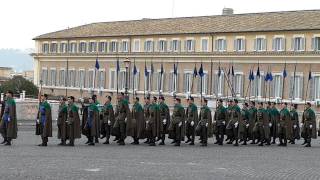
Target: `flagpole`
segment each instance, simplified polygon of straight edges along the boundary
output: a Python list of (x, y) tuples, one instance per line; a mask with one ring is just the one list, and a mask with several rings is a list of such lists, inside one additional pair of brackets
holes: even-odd
[(210, 83), (211, 81), (210, 86), (210, 96), (214, 97), (213, 96), (212, 91), (213, 84), (212, 80), (213, 82), (213, 63), (211, 58), (211, 68), (210, 72), (211, 70), (210, 75)]
[(270, 92), (271, 80), (272, 77), (270, 76), (272, 75), (271, 71), (271, 67), (269, 65), (269, 80), (268, 78), (269, 82), (268, 92), (269, 96), (269, 102), (270, 100), (270, 94), (271, 96)]
[(117, 86), (116, 88), (117, 94), (118, 96), (119, 93), (119, 86), (118, 88), (119, 80), (119, 68), (118, 70), (119, 66), (119, 58), (117, 54), (117, 71), (116, 69), (117, 73), (117, 84), (116, 82)]
[(286, 72), (286, 63), (285, 61), (283, 74), (282, 78), (283, 76), (282, 88), (282, 92), (281, 103), (282, 103), (284, 96), (284, 91), (285, 87), (284, 84), (285, 86), (286, 75), (287, 77)]
[(145, 58), (145, 62), (144, 75), (145, 82), (144, 85), (144, 99), (146, 97), (145, 94), (147, 81), (146, 80), (146, 60)]
[(308, 96), (309, 86), (310, 81), (311, 77), (311, 65), (310, 63), (309, 72), (309, 73), (307, 85), (305, 96), (305, 104), (306, 104)]
[[(133, 88), (132, 91), (133, 95), (132, 96), (134, 101), (135, 97), (135, 82), (134, 84), (136, 74), (135, 73), (135, 67), (136, 69), (135, 61), (135, 57), (134, 60), (134, 66), (133, 79), (132, 84)], [(130, 69), (131, 69), (131, 68), (130, 67)]]
[[(295, 86), (296, 72), (297, 61), (295, 64), (294, 73), (293, 86), (291, 92), (291, 97), (292, 95), (291, 100), (291, 104), (292, 104), (294, 96)], [(291, 107), (290, 105), (290, 109), (291, 111)]]
[[(229, 89), (230, 87), (229, 87), (228, 80), (227, 79), (229, 79), (229, 75), (230, 75), (230, 73), (227, 74), (226, 78), (225, 78), (225, 82), (227, 82), (227, 84), (229, 88), (227, 88), (227, 101), (229, 101)], [(229, 62), (229, 71), (230, 71), (230, 62)], [(226, 80), (227, 80), (227, 81)]]

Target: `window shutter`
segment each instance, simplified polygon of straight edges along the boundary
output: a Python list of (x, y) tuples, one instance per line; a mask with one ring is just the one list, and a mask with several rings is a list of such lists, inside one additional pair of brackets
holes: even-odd
[(197, 81), (197, 91), (199, 95), (201, 90), (200, 88), (201, 82), (200, 76), (198, 76)]
[(169, 73), (169, 84), (168, 91), (171, 92), (173, 91), (173, 73), (171, 73), (173, 72)]
[(215, 51), (218, 51), (218, 40), (215, 40), (215, 44), (214, 47)]
[(192, 40), (193, 50), (194, 53), (196, 49), (196, 41), (194, 40)]
[(178, 52), (181, 52), (181, 40), (179, 40), (178, 43)]
[(274, 37), (272, 40), (272, 51), (273, 51), (277, 50), (275, 49), (276, 45), (275, 42), (276, 44), (276, 39)]
[(238, 40), (234, 39), (234, 51), (237, 51), (237, 41)]
[(244, 75), (241, 75), (241, 79), (240, 82), (241, 84), (240, 89), (241, 87), (240, 92), (240, 96), (243, 97), (244, 97), (244, 92), (245, 80)]
[(222, 77), (220, 82), (221, 84), (221, 88), (222, 98), (224, 96), (225, 92), (225, 74), (221, 74), (221, 78)]
[(293, 91), (292, 93), (294, 81), (294, 76), (290, 76), (290, 84), (289, 88), (290, 86), (289, 93), (289, 97), (290, 99), (294, 98), (293, 94), (295, 93)]
[(243, 39), (243, 49), (241, 50), (246, 51), (246, 39)]
[(148, 51), (147, 50), (147, 41), (145, 41), (144, 44), (144, 52)]
[(187, 50), (187, 40), (185, 40), (184, 43), (184, 52), (188, 51)]
[(254, 51), (257, 51), (257, 37), (254, 41)]
[[(273, 79), (275, 80), (271, 81), (270, 86), (270, 96), (275, 98), (275, 93), (276, 95), (275, 90), (276, 92), (275, 86), (276, 82), (274, 82), (278, 79)], [(265, 85), (263, 88), (263, 92), (262, 90), (263, 94), (265, 94)], [(263, 81), (262, 79), (264, 86), (265, 84), (264, 78), (263, 77)]]
[(299, 93), (301, 99), (303, 99), (304, 95), (303, 96), (304, 90), (304, 80), (303, 76), (299, 76), (300, 80)]
[(154, 52), (155, 50), (154, 48), (155, 44), (154, 46), (154, 41), (151, 41), (151, 52)]
[(224, 44), (223, 42), (223, 50), (225, 50), (226, 52), (227, 48), (227, 41), (225, 40), (223, 40)]
[(158, 45), (155, 46), (155, 51), (158, 52), (160, 52), (161, 48), (160, 45), (161, 41), (157, 41), (154, 43)]
[(309, 87), (310, 89), (308, 93), (309, 93), (309, 99), (313, 101), (314, 99), (315, 101), (314, 93), (315, 95), (315, 77), (314, 77), (310, 80), (309, 85)]
[(213, 76), (212, 86), (213, 88), (213, 92), (216, 97), (218, 96), (218, 92), (219, 78), (216, 72)]
[(294, 38), (292, 38), (291, 41), (291, 51), (294, 51), (295, 49), (295, 45)]
[(316, 50), (315, 45), (315, 38), (313, 36), (312, 41), (311, 48), (314, 52)]
[(187, 93), (187, 75), (188, 74), (184, 73), (183, 80), (183, 92), (186, 93)]
[(168, 51), (170, 52), (173, 51), (173, 41), (171, 40), (170, 42)]
[(179, 80), (180, 73), (177, 73), (176, 78), (176, 83), (175, 81), (176, 85), (176, 92), (180, 92), (179, 89), (179, 82), (178, 84)]
[(123, 47), (121, 46), (123, 46), (123, 42), (120, 42), (119, 45), (118, 50), (119, 48), (119, 52), (122, 52), (123, 51)]
[(282, 41), (281, 45), (281, 49), (284, 51), (286, 51), (286, 39), (285, 38), (281, 38), (281, 43)]
[(305, 44), (306, 39), (304, 38), (302, 38), (302, 49), (303, 51), (307, 48), (305, 46), (306, 42)]
[(267, 49), (267, 39), (263, 39), (262, 50), (266, 51)]
[(167, 50), (167, 41), (164, 41), (164, 52), (168, 51)]

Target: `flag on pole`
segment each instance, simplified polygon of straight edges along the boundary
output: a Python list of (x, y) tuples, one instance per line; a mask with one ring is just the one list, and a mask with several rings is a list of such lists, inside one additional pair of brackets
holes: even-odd
[(100, 67), (98, 60), (98, 58), (96, 58), (96, 59), (95, 67), (98, 71)]
[(268, 80), (269, 82), (269, 72), (267, 72), (265, 78), (266, 83)]
[(151, 65), (150, 70), (151, 68), (151, 74), (155, 73), (154, 72), (154, 68), (153, 63), (151, 60)]
[(177, 66), (174, 62), (174, 73), (173, 71), (174, 75), (177, 75)]
[(201, 62), (201, 65), (199, 69), (199, 73), (198, 73), (200, 77), (203, 77), (204, 75), (203, 66)]
[(149, 75), (146, 64), (146, 60), (145, 63), (145, 68), (144, 73), (145, 71), (145, 76), (148, 76)]
[(195, 78), (198, 74), (197, 69), (195, 64), (193, 75)]
[(221, 75), (221, 68), (219, 63), (218, 72), (218, 77), (222, 76)]
[(286, 64), (285, 65), (283, 72), (283, 78), (286, 78), (287, 77)]
[(273, 79), (273, 77), (272, 72), (269, 72), (269, 81), (272, 81)]
[(133, 74), (136, 75), (137, 73), (137, 69), (135, 63), (134, 65)]
[(256, 76), (260, 78), (260, 68), (259, 65), (256, 73)]
[(310, 69), (309, 71), (308, 80), (309, 82), (312, 78), (312, 73)]
[(233, 65), (232, 64), (231, 71), (231, 75), (234, 76), (235, 74)]
[(160, 73), (162, 76), (164, 72), (163, 63), (161, 63)]
[(117, 59), (117, 72), (120, 72), (120, 66), (119, 59)]
[(254, 80), (254, 77), (253, 70), (250, 70), (249, 75), (249, 80), (252, 81)]

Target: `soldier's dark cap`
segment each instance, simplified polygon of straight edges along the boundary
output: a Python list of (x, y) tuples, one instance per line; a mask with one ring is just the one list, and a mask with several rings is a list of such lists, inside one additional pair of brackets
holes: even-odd
[(69, 96), (68, 98), (72, 100), (75, 100), (74, 96)]
[(311, 106), (311, 103), (309, 102), (305, 103), (310, 106)]
[(91, 98), (94, 100), (96, 100), (97, 97), (94, 93), (94, 96), (93, 94)]
[(9, 90), (6, 92), (10, 94), (13, 95), (13, 91)]
[(181, 99), (177, 97), (176, 96), (175, 100), (181, 102)]
[(109, 96), (106, 96), (111, 102), (112, 98), (112, 97), (108, 95)]
[(233, 100), (231, 99), (229, 99), (228, 102), (233, 102)]
[(258, 102), (258, 104), (263, 105), (263, 102)]
[(266, 103), (269, 105), (271, 105), (271, 102), (269, 101)]
[(48, 94), (46, 94), (42, 95), (46, 98), (48, 98)]
[(124, 92), (119, 93), (123, 96), (125, 95)]
[(221, 99), (216, 100), (221, 103), (223, 103), (223, 100)]
[(238, 100), (236, 99), (233, 100), (235, 101), (233, 102), (238, 103)]
[(296, 110), (298, 106), (298, 104), (292, 104), (292, 105)]
[(255, 105), (255, 101), (251, 101), (252, 104)]
[(139, 97), (135, 97), (136, 100), (139, 101)]
[(60, 100), (65, 101), (66, 101), (66, 98), (62, 96), (61, 95)]
[(246, 102), (245, 101), (244, 106), (248, 107), (248, 103)]
[(189, 100), (194, 101), (194, 97), (191, 96), (190, 95)]
[(209, 101), (205, 98), (203, 98), (203, 101), (207, 103)]
[(143, 98), (149, 100), (150, 100), (150, 96), (146, 96), (146, 97)]
[(164, 100), (165, 100), (164, 96), (160, 96), (159, 99)]
[(153, 100), (157, 101), (157, 97), (155, 96), (154, 95)]

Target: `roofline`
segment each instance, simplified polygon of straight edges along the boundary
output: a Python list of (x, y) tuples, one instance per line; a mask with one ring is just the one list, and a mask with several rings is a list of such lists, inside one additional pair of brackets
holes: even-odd
[(195, 34), (193, 35), (206, 34), (211, 35), (223, 33), (229, 34), (232, 33), (245, 33), (264, 32), (284, 32), (303, 31), (307, 31), (305, 30), (312, 31), (316, 31), (320, 30), (320, 29), (291, 29), (287, 30), (271, 30), (253, 31), (238, 31), (220, 32), (207, 32), (189, 33), (168, 33), (150, 34), (140, 34), (122, 35), (117, 35), (111, 36), (113, 35), (107, 36), (100, 35), (102, 36), (78, 36), (66, 37), (48, 38), (34, 38), (31, 40), (49, 40), (53, 39), (57, 40), (61, 39), (67, 40), (85, 38), (100, 38), (120, 37), (124, 37), (143, 36), (151, 36), (158, 35), (156, 36), (173, 35), (182, 35), (191, 34), (189, 35)]

